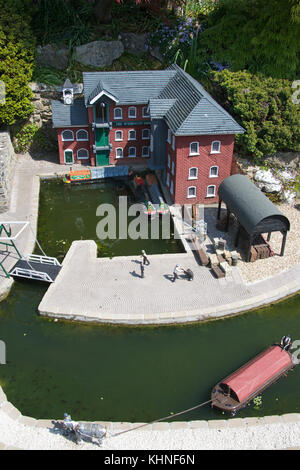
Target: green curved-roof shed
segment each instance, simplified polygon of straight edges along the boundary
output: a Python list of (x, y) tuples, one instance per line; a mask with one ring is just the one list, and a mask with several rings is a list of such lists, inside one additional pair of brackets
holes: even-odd
[[(250, 256), (250, 250), (253, 238), (257, 235), (264, 233), (268, 233), (268, 240), (272, 231), (280, 231), (283, 235), (283, 240), (281, 250), (283, 256), (287, 232), (290, 228), (290, 224), (288, 219), (261, 191), (246, 175), (236, 174), (225, 179), (221, 184), (218, 191), (219, 199), (218, 219), (220, 217), (221, 203), (224, 202), (227, 208), (227, 224), (226, 229), (228, 230), (230, 212), (234, 214), (238, 220), (239, 224), (244, 228), (249, 235), (249, 240), (248, 261)], [(237, 245), (239, 233), (237, 233), (236, 245)]]

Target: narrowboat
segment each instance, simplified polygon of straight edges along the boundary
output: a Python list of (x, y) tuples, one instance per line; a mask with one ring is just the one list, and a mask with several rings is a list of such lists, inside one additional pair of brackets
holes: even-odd
[(65, 184), (91, 183), (100, 181), (107, 178), (128, 179), (129, 174), (129, 170), (128, 166), (124, 165), (119, 165), (117, 166), (97, 167), (89, 168), (91, 169), (70, 170), (69, 174), (66, 174), (63, 180)]
[(211, 406), (230, 413), (234, 415), (241, 409), (245, 407), (251, 400), (261, 393), (272, 384), (294, 367), (297, 363), (293, 361), (293, 356), (289, 350), (291, 345), (291, 340), (289, 336), (284, 336), (281, 340), (280, 344), (276, 343), (272, 345), (216, 385), (211, 392)]

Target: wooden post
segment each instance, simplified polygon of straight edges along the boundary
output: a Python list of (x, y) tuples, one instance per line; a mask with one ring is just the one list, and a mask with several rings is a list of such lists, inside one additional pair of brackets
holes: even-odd
[(286, 241), (287, 233), (286, 231), (281, 233), (283, 234), (283, 236), (281, 248), (281, 251), (280, 256), (283, 256), (284, 254)]
[(221, 207), (222, 201), (223, 200), (219, 199), (218, 209), (217, 220), (221, 219), (220, 218)]
[(267, 238), (268, 243), (269, 242), (271, 238), (271, 232), (269, 232)]

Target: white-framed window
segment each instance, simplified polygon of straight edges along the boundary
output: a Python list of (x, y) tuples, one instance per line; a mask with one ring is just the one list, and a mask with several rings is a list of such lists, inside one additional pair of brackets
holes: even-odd
[(116, 158), (123, 158), (123, 148), (116, 148)]
[(196, 187), (194, 186), (190, 186), (189, 188), (188, 186), (187, 194), (187, 198), (192, 198), (196, 197)]
[(136, 140), (136, 131), (134, 130), (129, 130), (128, 133), (128, 140)]
[(119, 130), (117, 131), (115, 131), (115, 141), (122, 141), (123, 139), (123, 131)]
[(192, 142), (190, 145), (190, 156), (197, 155), (199, 155), (199, 142)]
[(213, 141), (211, 145), (211, 153), (220, 153), (221, 145), (221, 141)]
[(172, 179), (170, 187), (170, 192), (173, 196), (174, 192), (174, 184)]
[(119, 108), (114, 108), (114, 119), (122, 119), (122, 108), (121, 108), (117, 107)]
[(171, 143), (171, 137), (172, 133), (171, 135), (171, 131), (172, 130), (168, 129), (167, 141), (170, 145)]
[(215, 197), (216, 193), (216, 187), (215, 185), (211, 185), (207, 187), (207, 192), (206, 197)]
[(172, 172), (171, 170), (173, 176), (174, 174), (175, 176), (175, 163), (176, 162), (172, 161)]
[(143, 146), (142, 149), (142, 157), (149, 157), (150, 155), (150, 147), (148, 146)]
[(81, 129), (76, 132), (76, 140), (79, 141), (88, 141), (89, 139), (88, 131), (84, 130), (85, 129)]
[(89, 157), (89, 153), (87, 149), (82, 148), (77, 151), (77, 159), (88, 159)]
[(198, 177), (198, 168), (194, 167), (190, 168), (189, 167), (189, 172), (188, 179), (190, 180), (197, 179)]
[(136, 118), (137, 112), (136, 107), (129, 107), (128, 110), (128, 117), (131, 118)]
[(168, 155), (168, 168), (171, 168), (171, 158), (169, 154)]
[(211, 168), (210, 166), (209, 177), (211, 178), (218, 177), (219, 173), (219, 167), (217, 166), (212, 166)]
[(150, 129), (143, 129), (142, 132), (142, 139), (145, 140), (150, 139)]
[(72, 130), (65, 130), (63, 131), (62, 132), (62, 140), (65, 141), (74, 141), (74, 134)]
[(148, 107), (143, 107), (142, 110), (142, 117), (145, 117), (146, 118), (150, 116), (149, 112), (148, 111)]
[(173, 134), (172, 141), (172, 148), (175, 152), (175, 137)]
[(136, 147), (129, 147), (128, 152), (128, 157), (136, 157)]
[(170, 182), (170, 175), (167, 171), (166, 180), (166, 184), (169, 188)]
[(128, 140), (136, 140), (136, 131), (134, 129), (130, 129), (130, 131), (128, 131)]

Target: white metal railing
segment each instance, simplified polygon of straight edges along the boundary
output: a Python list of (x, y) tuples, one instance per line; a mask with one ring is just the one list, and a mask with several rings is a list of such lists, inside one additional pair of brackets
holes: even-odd
[(48, 282), (54, 282), (54, 281), (48, 274), (48, 273), (36, 271), (28, 269), (21, 268), (15, 267), (10, 273), (11, 276), (15, 276), (27, 278), (27, 279), (40, 280)]
[(51, 265), (61, 266), (61, 265), (57, 259), (53, 257), (43, 256), (33, 254), (29, 254), (31, 255), (27, 255), (24, 259), (27, 261), (32, 262), (37, 262), (42, 264)]

